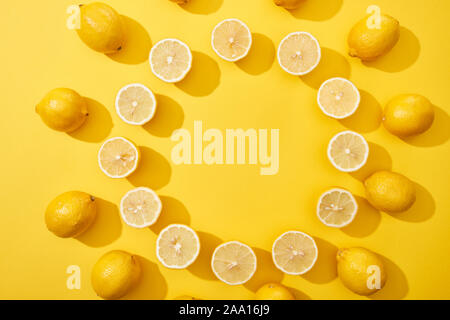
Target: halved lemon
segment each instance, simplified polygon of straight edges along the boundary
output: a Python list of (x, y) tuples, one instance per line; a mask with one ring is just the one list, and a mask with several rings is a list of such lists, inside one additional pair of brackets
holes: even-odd
[(343, 131), (334, 136), (331, 140), (328, 146), (328, 157), (334, 167), (343, 172), (353, 172), (359, 170), (367, 161), (369, 153), (369, 147), (367, 142), (363, 136), (353, 131)]
[(157, 239), (156, 250), (158, 260), (166, 267), (174, 269), (182, 269), (186, 268), (194, 262), (199, 255), (200, 247), (200, 243), (199, 238), (195, 231), (186, 225), (178, 224), (172, 224), (161, 231)]
[(137, 228), (144, 228), (153, 225), (159, 217), (162, 207), (161, 201), (157, 194), (151, 189), (144, 187), (140, 187), (129, 191), (125, 195), (121, 200), (120, 205), (120, 212), (123, 219), (130, 226)]
[(321, 58), (321, 49), (317, 39), (313, 37), (310, 33), (304, 32), (293, 32), (286, 36), (281, 42), (279, 46), (277, 55), (280, 66), (288, 73), (299, 76), (307, 74), (317, 67)]
[(129, 124), (136, 125), (142, 125), (150, 121), (153, 117), (155, 113), (157, 103), (153, 92), (144, 85), (136, 83), (137, 84), (130, 84), (124, 87), (118, 92), (115, 103), (116, 107), (116, 112), (123, 121)]
[(155, 44), (151, 50), (149, 58), (149, 62), (153, 73), (160, 79), (169, 83), (173, 83), (181, 81), (187, 74), (190, 70), (192, 65), (192, 54), (190, 48), (184, 43), (176, 39), (164, 39)]
[(342, 78), (333, 78), (324, 82), (321, 86), (318, 92), (317, 101), (319, 106), (324, 113), (329, 116), (336, 119), (343, 119), (352, 115), (357, 109), (360, 103), (360, 95), (359, 91), (353, 83), (346, 79)]
[(317, 207), (317, 215), (321, 222), (328, 226), (338, 228), (346, 226), (352, 222), (355, 217), (358, 210), (358, 206), (353, 194), (343, 188), (333, 188), (323, 193), (319, 199)]
[(288, 231), (277, 238), (273, 244), (272, 251), (272, 256), (275, 266), (286, 274), (299, 275), (306, 273), (314, 266), (318, 256), (318, 249), (314, 240), (312, 237), (302, 232), (296, 231)]
[(128, 176), (136, 170), (139, 160), (139, 152), (136, 146), (128, 140), (122, 137), (114, 137), (104, 142), (99, 151), (98, 156), (98, 162), (101, 170), (108, 176), (112, 178), (123, 178)]
[(242, 284), (250, 280), (256, 271), (257, 263), (257, 259), (255, 253), (249, 246), (237, 241), (231, 241), (219, 245), (215, 250), (212, 257), (211, 266), (216, 277), (225, 283), (231, 285), (237, 285)]
[(214, 29), (212, 33), (212, 46), (217, 55), (223, 59), (232, 62), (237, 61), (245, 57), (248, 53), (252, 44), (252, 36), (250, 31), (246, 24), (237, 19), (226, 19), (219, 23)]

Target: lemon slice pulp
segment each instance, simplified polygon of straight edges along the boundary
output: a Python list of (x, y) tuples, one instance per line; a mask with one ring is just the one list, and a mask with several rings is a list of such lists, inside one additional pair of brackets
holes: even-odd
[(257, 263), (256, 255), (250, 247), (238, 241), (231, 241), (222, 244), (216, 248), (213, 254), (211, 265), (213, 271), (217, 278), (227, 284), (232, 285), (237, 285), (242, 284), (250, 280), (256, 271)]
[(317, 207), (317, 215), (321, 222), (328, 226), (339, 228), (346, 226), (351, 223), (356, 215), (358, 208), (357, 202), (352, 194), (347, 190), (340, 188), (334, 188), (323, 193), (319, 199)]
[(158, 237), (156, 246), (158, 247), (156, 251), (158, 260), (166, 267), (174, 269), (182, 269), (186, 268), (190, 265), (197, 259), (200, 249), (200, 242), (197, 233), (186, 225), (178, 224), (172, 224), (161, 231)]
[(244, 58), (248, 53), (252, 44), (252, 36), (248, 27), (241, 21), (237, 19), (226, 19), (218, 24), (214, 29), (212, 33), (212, 45), (213, 49), (217, 54), (220, 57), (225, 60), (234, 62)]
[(151, 189), (144, 187), (140, 187), (127, 192), (122, 199), (120, 205), (120, 212), (123, 219), (130, 226), (137, 228), (144, 228), (153, 225), (159, 217), (162, 208), (162, 204), (156, 193)]
[(136, 170), (139, 160), (139, 153), (137, 148), (133, 143), (122, 137), (114, 137), (104, 142), (99, 151), (98, 156), (98, 162), (101, 170), (108, 176), (112, 178), (123, 178), (128, 176)]
[(342, 78), (333, 78), (324, 82), (319, 89), (317, 99), (319, 106), (324, 113), (329, 116), (336, 119), (343, 119), (352, 115), (357, 109), (360, 103), (360, 95), (359, 91), (353, 83), (346, 79)]
[(310, 236), (302, 232), (296, 231), (288, 231), (275, 240), (272, 249), (272, 255), (275, 266), (286, 274), (299, 275), (306, 273), (314, 266), (318, 256), (318, 250), (314, 239)]
[(343, 172), (353, 172), (359, 170), (367, 161), (369, 151), (369, 147), (364, 137), (357, 133), (352, 131), (343, 131), (334, 136), (331, 140), (328, 146), (328, 157), (334, 167)]
[(307, 32), (293, 32), (286, 36), (281, 42), (279, 46), (277, 55), (279, 63), (283, 70), (293, 75), (301, 76), (310, 72), (316, 68), (320, 61), (321, 57), (321, 49), (317, 39)]
[(142, 125), (150, 121), (153, 117), (155, 113), (157, 104), (153, 92), (145, 86), (141, 84), (131, 84), (122, 88), (117, 95), (116, 100), (116, 112), (123, 121), (129, 124), (136, 125)]
[(173, 83), (181, 81), (187, 74), (190, 70), (192, 65), (192, 55), (191, 51), (187, 45), (179, 40), (175, 39), (164, 39), (155, 44), (151, 50), (149, 60), (152, 72), (160, 79), (169, 83)]

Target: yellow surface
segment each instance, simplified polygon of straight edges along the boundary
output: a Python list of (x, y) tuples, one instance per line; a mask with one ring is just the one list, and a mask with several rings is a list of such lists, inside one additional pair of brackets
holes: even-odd
[[(141, 285), (126, 298), (153, 299), (171, 298), (185, 294), (201, 298), (244, 299), (253, 297), (258, 287), (266, 282), (279, 282), (293, 289), (299, 298), (324, 299), (353, 299), (359, 297), (346, 289), (336, 277), (334, 253), (339, 246), (362, 246), (382, 254), (387, 260), (388, 283), (374, 298), (450, 298), (449, 190), (450, 186), (450, 114), (448, 16), (450, 0), (386, 0), (311, 0), (293, 14), (275, 6), (271, 0), (192, 0), (192, 5), (184, 9), (167, 0), (107, 1), (120, 13), (127, 16), (133, 48), (112, 59), (89, 49), (66, 25), (68, 0), (20, 1), (4, 2), (1, 14), (2, 49), (0, 53), (2, 98), (0, 175), (2, 220), (0, 226), (0, 299), (96, 299), (90, 284), (90, 270), (101, 255), (112, 249), (124, 250), (143, 256), (143, 277)], [(181, 127), (193, 130), (193, 120), (203, 120), (204, 128), (280, 128), (280, 172), (274, 176), (260, 176), (258, 166), (174, 165), (170, 159), (172, 130)], [(392, 216), (372, 209), (361, 199), (364, 193), (360, 174), (339, 173), (326, 159), (326, 147), (332, 135), (347, 128), (361, 132), (370, 143), (372, 155), (366, 169), (391, 168), (417, 182), (418, 201), (409, 212)], [(353, 24), (361, 18), (369, 4), (376, 4), (400, 21), (402, 28), (400, 41), (390, 54), (374, 63), (364, 64), (346, 55), (346, 36)], [(45, 229), (44, 212), (48, 202), (60, 193), (75, 189), (91, 193), (100, 198), (99, 216), (93, 227), (77, 240), (58, 238)], [(420, 137), (404, 141), (388, 133), (379, 123), (381, 109), (393, 96), (406, 92), (420, 93), (437, 105), (436, 120), (431, 130)], [(70, 87), (89, 98), (91, 117), (82, 129), (71, 135), (55, 132), (46, 127), (33, 109), (48, 90), (61, 86)], [(173, 222), (186, 223), (199, 232), (203, 247), (199, 261), (187, 270), (168, 270), (161, 266), (155, 255), (156, 234), (166, 225)], [(270, 253), (272, 243), (281, 233), (292, 229), (304, 231), (316, 238), (320, 253), (316, 266), (304, 276), (284, 276), (272, 265)], [(259, 268), (253, 279), (244, 286), (228, 286), (214, 278), (208, 260), (215, 246), (227, 240), (239, 240), (254, 247), (259, 260)], [(151, 44), (167, 37), (176, 37), (189, 44), (194, 53), (193, 70), (185, 81), (177, 85), (163, 83), (153, 75), (145, 58)], [(286, 33), (307, 30), (317, 37), (323, 48), (323, 62), (313, 73), (301, 78), (284, 73), (274, 59), (275, 49)], [(323, 80), (336, 75), (348, 77), (361, 89), (363, 102), (360, 111), (349, 120), (338, 121), (327, 118), (315, 103), (317, 88)], [(118, 135), (128, 137), (142, 147), (143, 160), (137, 172), (128, 179), (114, 180), (104, 176), (97, 164), (97, 152), (103, 140)], [(114, 111), (115, 94), (122, 86), (134, 82), (142, 82), (158, 94), (159, 110), (154, 120), (143, 128), (129, 126), (121, 121)], [(217, 22), (230, 17), (241, 18), (254, 33), (254, 47), (247, 59), (235, 64), (220, 60), (210, 47), (210, 33)], [(132, 229), (121, 221), (117, 207), (122, 196), (133, 186), (150, 186), (160, 194), (165, 208), (157, 225), (143, 230)], [(343, 230), (327, 228), (316, 218), (315, 207), (319, 194), (330, 186), (344, 186), (359, 196), (361, 211), (353, 223)], [(77, 264), (81, 269), (81, 290), (67, 290), (66, 267)]]

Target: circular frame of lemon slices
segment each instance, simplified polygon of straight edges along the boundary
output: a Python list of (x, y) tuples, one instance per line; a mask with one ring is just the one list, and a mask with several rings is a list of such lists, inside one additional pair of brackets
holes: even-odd
[[(154, 45), (151, 50), (149, 56), (149, 63), (153, 74), (161, 80), (168, 83), (175, 83), (179, 82), (184, 79), (191, 69), (192, 67), (192, 59), (193, 61), (192, 53), (188, 45), (185, 43), (177, 39), (173, 38), (167, 38), (161, 40)], [(172, 41), (177, 43), (184, 47), (187, 50), (189, 58), (189, 65), (187, 69), (177, 78), (173, 79), (166, 79), (159, 74), (154, 70), (154, 65), (153, 67), (152, 59), (154, 51), (161, 43), (165, 42), (168, 41)]]
[[(248, 54), (252, 46), (253, 42), (252, 35), (250, 30), (246, 24), (240, 20), (236, 18), (230, 18), (222, 21), (217, 24), (214, 28), (212, 32), (211, 39), (211, 45), (215, 53), (221, 58), (227, 61), (231, 62), (235, 62), (240, 60), (246, 57)], [(249, 37), (249, 42), (248, 47), (244, 53), (240, 56), (234, 59), (231, 59), (224, 56), (215, 48), (214, 43), (215, 36), (214, 36), (217, 29), (224, 23), (229, 21), (233, 21), (238, 23), (245, 28), (248, 33)]]
[[(121, 120), (128, 124), (139, 126), (139, 125), (143, 125), (149, 122), (154, 116), (156, 112), (157, 106), (157, 102), (156, 98), (154, 94), (149, 88), (142, 84), (138, 83), (132, 83), (134, 84), (129, 84), (120, 89), (116, 97), (115, 103), (116, 111)], [(121, 113), (119, 107), (119, 100), (121, 96), (122, 93), (132, 87), (137, 87), (142, 89), (148, 93), (153, 101), (154, 105), (152, 114), (151, 112), (148, 117), (139, 122), (133, 122), (129, 120), (126, 119)]]
[[(317, 98), (317, 102), (322, 112), (328, 116), (335, 119), (344, 119), (354, 114), (358, 109), (361, 101), (361, 97), (360, 93), (358, 89), (354, 84), (354, 83), (347, 79), (340, 77), (335, 77), (327, 80), (321, 85), (318, 91)], [(341, 116), (337, 116), (332, 114), (325, 110), (325, 109), (320, 102), (320, 96), (322, 91), (326, 84), (330, 83), (328, 82), (337, 81), (335, 80), (339, 80), (347, 83), (351, 85), (351, 86), (357, 94), (357, 101), (356, 101), (354, 109), (349, 113), (345, 115)]]
[[(290, 33), (282, 39), (278, 47), (277, 52), (277, 59), (280, 66), (283, 70), (292, 75), (298, 76), (302, 76), (307, 74), (311, 72), (317, 67), (321, 60), (321, 49), (320, 45), (318, 41), (313, 35), (308, 32), (304, 31), (296, 31), (298, 32), (294, 32)], [(291, 71), (286, 68), (282, 63), (280, 59), (280, 52), (282, 44), (290, 37), (294, 35), (299, 35), (302, 34), (306, 35), (312, 39), (315, 43), (317, 45), (318, 51), (318, 57), (316, 63), (309, 69), (303, 72), (297, 73)]]
[[(284, 273), (291, 275), (301, 275), (306, 273), (312, 269), (316, 262), (319, 254), (318, 248), (316, 243), (314, 239), (309, 235), (305, 233), (298, 231), (287, 231), (278, 237), (274, 242), (272, 246), (272, 260), (276, 267)], [(310, 266), (304, 270), (300, 272), (289, 272), (287, 271), (277, 263), (275, 257), (274, 253), (274, 249), (278, 241), (280, 241), (286, 234), (298, 234), (303, 236), (311, 240), (313, 244), (316, 251), (316, 254), (314, 259)]]

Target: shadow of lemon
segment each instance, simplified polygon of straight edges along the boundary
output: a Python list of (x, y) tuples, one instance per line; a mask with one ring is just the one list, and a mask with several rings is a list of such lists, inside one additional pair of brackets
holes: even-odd
[(193, 57), (192, 68), (185, 78), (182, 81), (175, 84), (179, 89), (192, 96), (199, 97), (209, 96), (219, 85), (221, 73), (217, 62), (207, 55), (201, 52), (193, 51), (192, 53)]
[(332, 49), (324, 47), (321, 47), (321, 59), (317, 67), (310, 73), (300, 77), (303, 82), (312, 88), (317, 89), (327, 80), (331, 78), (338, 77), (349, 79), (351, 74), (351, 68), (349, 63), (345, 57), (336, 51)]
[(69, 133), (70, 136), (78, 140), (87, 142), (96, 143), (103, 141), (110, 133), (113, 127), (112, 117), (106, 107), (99, 102), (95, 100), (89, 98), (85, 98), (87, 103), (88, 111), (89, 115), (85, 122), (80, 128), (73, 132)]
[(301, 4), (299, 8), (290, 11), (293, 17), (299, 19), (315, 21), (324, 21), (330, 19), (338, 13), (342, 6), (344, 0), (316, 0), (314, 1), (305, 1)]
[(123, 47), (119, 52), (112, 54), (107, 55), (108, 57), (117, 62), (125, 64), (140, 64), (148, 60), (150, 50), (152, 45), (150, 37), (148, 33), (144, 27), (136, 21), (126, 16), (122, 16), (125, 24), (126, 30), (126, 40)]
[(380, 57), (376, 60), (371, 62), (362, 62), (365, 66), (378, 69), (379, 70), (392, 73), (400, 72), (412, 66), (417, 60), (420, 55), (421, 47), (418, 39), (411, 30), (404, 27), (400, 27), (400, 37), (398, 42), (391, 51), (390, 51), (385, 55)]
[(168, 96), (156, 94), (157, 105), (156, 112), (154, 118), (149, 122), (142, 127), (151, 134), (160, 137), (169, 137), (175, 129), (179, 129), (183, 125), (184, 119), (184, 113), (182, 107), (174, 100)]
[(237, 61), (236, 64), (240, 69), (247, 73), (251, 75), (258, 75), (263, 73), (269, 70), (272, 66), (276, 55), (275, 48), (274, 44), (271, 39), (264, 35), (259, 33), (252, 33), (252, 45), (250, 50), (247, 56), (241, 60)]

